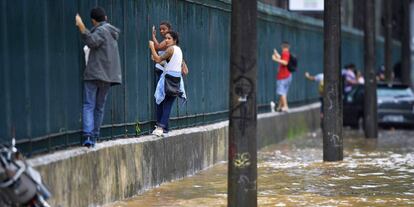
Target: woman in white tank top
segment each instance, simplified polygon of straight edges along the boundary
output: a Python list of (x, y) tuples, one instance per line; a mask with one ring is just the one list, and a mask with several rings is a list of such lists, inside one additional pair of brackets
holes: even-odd
[(151, 50), (151, 53), (155, 62), (159, 63), (163, 61), (167, 62), (164, 67), (164, 71), (161, 76), (157, 84), (156, 90), (154, 94), (157, 106), (157, 121), (155, 131), (154, 129), (153, 134), (159, 136), (163, 136), (163, 134), (168, 132), (168, 122), (172, 106), (177, 96), (178, 97), (185, 102), (186, 98), (183, 79), (181, 73), (182, 67), (187, 67), (183, 59), (183, 55), (181, 49), (178, 45), (179, 41), (177, 33), (171, 31), (166, 33), (166, 37), (165, 42), (168, 47), (165, 51), (165, 53), (161, 56), (158, 55), (155, 49), (153, 41), (149, 41), (149, 46)]

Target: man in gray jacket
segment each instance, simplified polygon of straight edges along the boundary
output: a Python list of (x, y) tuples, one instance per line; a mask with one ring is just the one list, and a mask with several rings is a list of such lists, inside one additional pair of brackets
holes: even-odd
[(84, 90), (83, 113), (83, 135), (85, 139), (83, 145), (89, 147), (93, 147), (97, 138), (99, 137), (100, 127), (102, 123), (105, 103), (109, 89), (113, 85), (122, 84), (122, 75), (117, 41), (119, 36), (120, 30), (106, 22), (107, 18), (106, 14), (103, 8), (97, 7), (91, 10), (91, 15), (92, 23), (94, 26), (89, 32), (78, 13), (75, 18), (76, 25), (79, 29), (82, 41), (90, 48), (89, 56), (84, 73)]

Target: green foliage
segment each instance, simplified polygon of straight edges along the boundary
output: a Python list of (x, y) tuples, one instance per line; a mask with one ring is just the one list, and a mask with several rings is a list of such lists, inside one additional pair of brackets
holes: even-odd
[(141, 133), (141, 129), (140, 126), (139, 121), (136, 121), (135, 126), (135, 132), (137, 136)]

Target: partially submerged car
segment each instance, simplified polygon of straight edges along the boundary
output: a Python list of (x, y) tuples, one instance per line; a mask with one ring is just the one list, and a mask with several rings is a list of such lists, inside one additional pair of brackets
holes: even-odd
[[(412, 90), (409, 86), (401, 84), (394, 84), (390, 85), (386, 84), (377, 84), (377, 102), (378, 124), (381, 126), (405, 126), (414, 127), (414, 94)], [(364, 110), (364, 85), (356, 85), (350, 93), (344, 95), (343, 110), (343, 126), (350, 126), (353, 128), (359, 128), (363, 126)]]

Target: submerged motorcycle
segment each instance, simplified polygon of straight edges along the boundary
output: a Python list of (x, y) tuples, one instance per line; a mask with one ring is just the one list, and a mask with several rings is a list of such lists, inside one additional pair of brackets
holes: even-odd
[(40, 174), (27, 163), (15, 147), (15, 142), (14, 138), (10, 147), (4, 145), (0, 145), (0, 206), (14, 206), (37, 207), (51, 207), (46, 201), (51, 195), (51, 194), (42, 182)]

